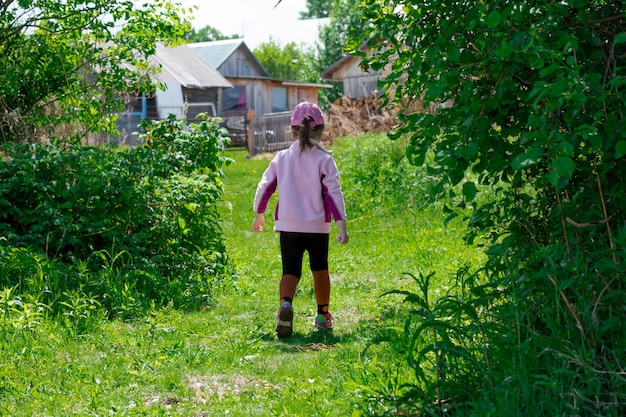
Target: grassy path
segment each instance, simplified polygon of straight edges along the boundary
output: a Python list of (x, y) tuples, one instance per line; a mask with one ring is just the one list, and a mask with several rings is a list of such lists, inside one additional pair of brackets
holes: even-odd
[(257, 234), (250, 231), (252, 199), (259, 179), (269, 160), (247, 160), (243, 151), (233, 151), (230, 156), (237, 161), (236, 165), (226, 168), (226, 204), (221, 207), (228, 250), (240, 274), (233, 292), (221, 299), (213, 312), (215, 321), (222, 325), (221, 343), (238, 353), (232, 357), (231, 386), (236, 384), (236, 374), (246, 383), (224, 395), (223, 402), (230, 402), (226, 397), (233, 394), (233, 412), (237, 415), (357, 416), (361, 414), (353, 404), (361, 402), (371, 388), (391, 394), (397, 383), (394, 378), (404, 379), (408, 368), (401, 358), (395, 357), (391, 346), (395, 341), (387, 327), (393, 324), (391, 315), (398, 307), (396, 297), (379, 297), (383, 292), (401, 287), (410, 281), (403, 278), (403, 272), (416, 272), (417, 268), (454, 270), (458, 265), (445, 259), (454, 258), (461, 248), (457, 238), (446, 241), (447, 232), (428, 218), (407, 218), (390, 220), (377, 213), (349, 222), (350, 241), (348, 245), (333, 244), (335, 233), (331, 234), (330, 262), (332, 287), (331, 310), (337, 319), (335, 329), (327, 335), (313, 328), (311, 324), (316, 308), (311, 276), (304, 275), (295, 298), (294, 336), (286, 340), (277, 340), (274, 335), (274, 322), (280, 266), (278, 234), (271, 232), (271, 215), (265, 215), (268, 222), (265, 233)]
[(48, 416), (182, 416), (186, 417), (231, 416), (360, 416), (382, 410), (381, 394), (392, 398), (401, 383), (410, 380), (411, 370), (398, 352), (403, 333), (393, 330), (404, 324), (393, 313), (404, 309), (393, 296), (379, 297), (386, 291), (405, 287), (411, 283), (403, 272), (437, 271), (440, 277), (450, 276), (468, 256), (454, 228), (444, 229), (437, 213), (414, 214), (394, 213), (391, 208), (377, 207), (370, 213), (347, 223), (351, 237), (349, 245), (338, 245), (331, 234), (330, 262), (332, 288), (331, 309), (336, 319), (333, 333), (323, 334), (311, 325), (316, 308), (311, 276), (304, 275), (293, 303), (296, 311), (293, 337), (277, 341), (274, 331), (280, 263), (277, 233), (271, 232), (271, 215), (266, 216), (268, 230), (260, 234), (251, 232), (252, 202), (257, 183), (269, 160), (247, 160), (245, 151), (227, 151), (237, 162), (225, 169), (225, 194), (220, 206), (228, 253), (238, 272), (233, 282), (225, 282), (216, 299), (205, 310), (188, 313), (167, 309), (130, 322), (101, 320), (86, 332), (72, 333), (55, 323), (45, 324), (20, 333), (0, 333), (0, 415), (17, 417)]
[[(355, 366), (374, 329), (382, 328), (379, 316), (383, 303), (377, 298), (383, 288), (371, 272), (360, 271), (360, 265), (374, 263), (390, 264), (387, 253), (377, 253), (378, 245), (375, 240), (359, 241), (359, 231), (351, 231), (353, 238), (348, 246), (332, 245), (330, 253), (332, 289), (331, 309), (337, 317), (335, 329), (327, 334), (314, 329), (311, 324), (316, 308), (311, 276), (304, 274), (294, 301), (296, 312), (293, 337), (279, 341), (274, 337), (275, 312), (277, 305), (277, 290), (281, 267), (278, 246), (278, 235), (272, 232), (271, 214), (265, 216), (268, 223), (265, 233), (257, 234), (250, 231), (252, 199), (259, 179), (269, 160), (247, 160), (242, 152), (231, 152), (237, 164), (226, 169), (227, 204), (221, 207), (228, 251), (240, 274), (232, 293), (221, 298), (213, 312), (228, 331), (222, 334), (224, 344), (242, 349), (232, 373), (225, 379), (231, 379), (231, 385), (236, 385), (237, 373), (245, 382), (233, 400), (235, 409), (230, 410), (237, 415), (295, 415), (300, 416), (353, 415), (352, 404), (355, 399)], [(258, 387), (262, 387), (263, 394), (259, 396)], [(221, 400), (229, 402), (226, 393)]]

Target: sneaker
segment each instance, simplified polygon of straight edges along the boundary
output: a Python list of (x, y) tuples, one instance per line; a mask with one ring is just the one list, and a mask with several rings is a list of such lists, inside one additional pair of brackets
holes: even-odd
[(333, 318), (331, 314), (329, 313), (327, 319), (324, 315), (318, 314), (315, 318), (313, 324), (317, 327), (323, 329), (330, 329), (332, 328)]
[(278, 338), (285, 338), (291, 336), (293, 332), (293, 314), (294, 316), (293, 308), (291, 304), (287, 302), (283, 302), (280, 306), (276, 318), (276, 333)]

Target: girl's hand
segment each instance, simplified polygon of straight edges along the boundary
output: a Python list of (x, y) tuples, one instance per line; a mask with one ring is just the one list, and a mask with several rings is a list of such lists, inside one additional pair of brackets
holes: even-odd
[(255, 213), (255, 216), (252, 225), (252, 230), (255, 232), (262, 232), (263, 229), (265, 225), (264, 214), (262, 213)]
[(338, 235), (337, 239), (340, 244), (347, 244), (349, 240), (349, 236), (347, 232), (346, 224), (345, 220), (341, 220), (336, 222), (338, 230)]

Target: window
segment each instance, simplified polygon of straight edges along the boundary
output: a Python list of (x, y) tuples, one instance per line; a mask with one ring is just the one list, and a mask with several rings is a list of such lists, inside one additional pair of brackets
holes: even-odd
[(236, 110), (243, 110), (247, 109), (246, 90), (245, 85), (226, 89), (223, 90), (222, 100), (223, 102), (222, 108), (224, 112)]
[(201, 113), (206, 113), (208, 117), (213, 117), (217, 116), (217, 115), (214, 103), (207, 102), (205, 103), (188, 103), (187, 118), (189, 120), (198, 119), (198, 115)]
[(289, 110), (287, 104), (287, 89), (283, 87), (272, 87), (272, 112), (280, 112)]

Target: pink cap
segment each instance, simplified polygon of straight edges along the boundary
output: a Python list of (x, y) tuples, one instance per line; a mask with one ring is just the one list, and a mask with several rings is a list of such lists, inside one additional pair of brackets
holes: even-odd
[(291, 126), (300, 126), (305, 118), (311, 119), (310, 127), (313, 127), (324, 124), (324, 118), (321, 110), (316, 104), (308, 102), (300, 102), (294, 109), (292, 113), (291, 120)]

